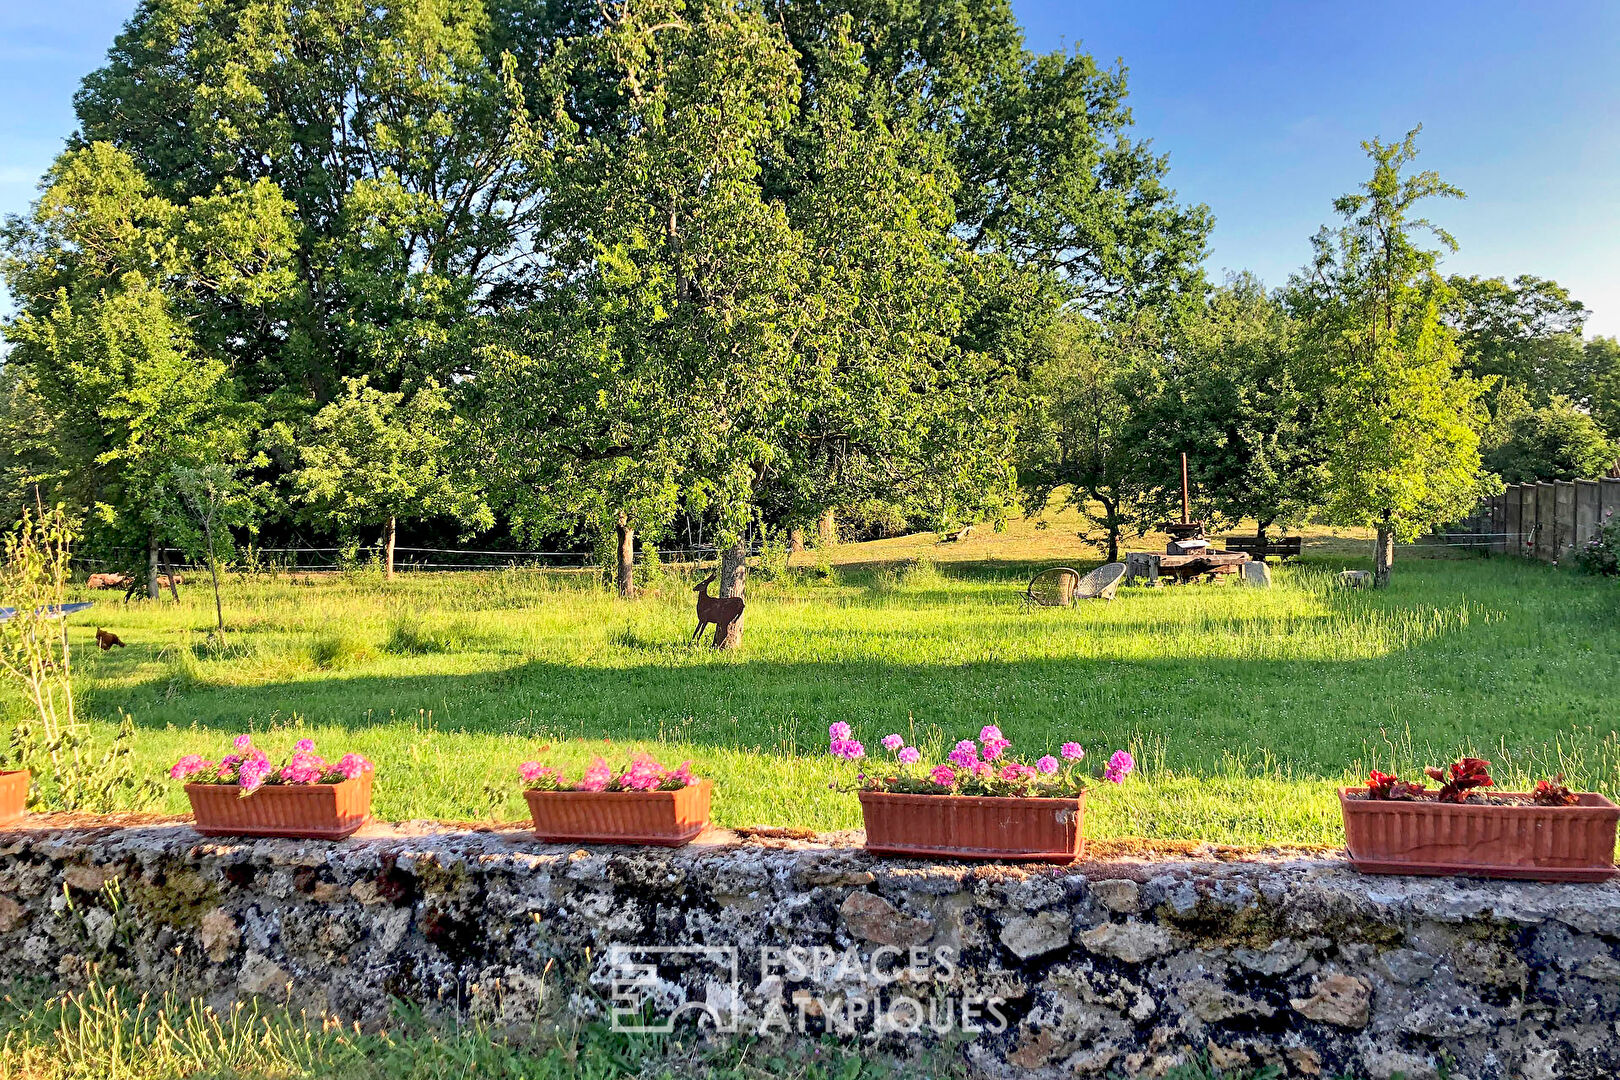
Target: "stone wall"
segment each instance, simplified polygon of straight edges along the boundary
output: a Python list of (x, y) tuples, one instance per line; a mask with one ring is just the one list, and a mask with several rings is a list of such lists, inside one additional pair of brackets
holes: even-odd
[[(391, 995), (419, 1002), (432, 1014), (482, 1017), (523, 1031), (554, 1018), (605, 1014), (628, 970), (654, 1021), (685, 1000), (705, 1001), (720, 1021), (748, 1032), (832, 1028), (908, 1053), (952, 1041), (987, 1076), (1155, 1075), (1195, 1053), (1226, 1067), (1272, 1064), (1298, 1076), (1509, 1078), (1620, 1076), (1620, 886), (1550, 886), (1443, 879), (1363, 878), (1334, 858), (1196, 851), (1178, 858), (1122, 859), (1054, 869), (874, 860), (836, 837), (806, 842), (721, 835), (682, 850), (576, 849), (536, 844), (520, 831), (375, 828), (346, 843), (209, 841), (175, 822), (124, 828), (0, 830), (0, 977), (41, 976), (70, 987), (92, 963), (143, 988), (173, 988), (222, 1003), (254, 994), (368, 1023), (385, 1019)], [(615, 954), (614, 946), (703, 946), (634, 967), (652, 953)], [(737, 956), (735, 991), (725, 959)]]

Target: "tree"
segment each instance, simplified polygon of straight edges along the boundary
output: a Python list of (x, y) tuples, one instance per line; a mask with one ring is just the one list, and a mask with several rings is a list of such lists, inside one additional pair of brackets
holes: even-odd
[[(545, 201), (523, 159), (544, 132), (545, 102), (532, 112), (510, 46), (515, 35), (493, 23), (484, 0), (238, 0), (228, 3), (142, 0), (100, 69), (87, 76), (75, 102), (83, 139), (111, 142), (131, 156), (164, 197), (181, 203), (233, 184), (268, 184), (285, 194), (297, 225), (293, 266), (299, 286), (270, 311), (214, 303), (196, 314), (195, 334), (212, 348), (230, 343), (243, 384), (254, 398), (285, 388), (324, 402), (341, 391), (343, 377), (366, 376), (381, 388), (396, 389), (430, 376), (447, 383), (476, 343), (480, 313), (501, 309), (529, 292), (527, 277), (541, 263), (531, 247)], [(545, 40), (521, 47), (544, 50)]]
[(1464, 369), (1477, 377), (1497, 376), (1497, 389), (1510, 384), (1522, 387), (1536, 405), (1544, 404), (1553, 397), (1581, 395), (1581, 333), (1587, 310), (1554, 281), (1523, 274), (1510, 283), (1501, 278), (1451, 276), (1448, 282), (1452, 295), (1445, 314), (1446, 322), (1457, 331)]
[[(1018, 476), (1028, 510), (1041, 512), (1060, 497), (1105, 529), (1107, 560), (1118, 561), (1120, 536), (1127, 521), (1136, 519), (1148, 494), (1133, 437), (1137, 428), (1133, 406), (1144, 390), (1141, 373), (1153, 370), (1148, 358), (1157, 355), (1163, 344), (1162, 330), (1151, 317), (1142, 316), (1128, 324), (1102, 325), (1075, 314), (1057, 324), (1048, 343), (1048, 358), (1031, 379), (1031, 396), (1018, 450)], [(1093, 501), (1102, 508), (1099, 516), (1092, 508)]]
[(35, 484), (84, 515), (89, 545), (107, 552), (125, 546), (147, 550), (148, 591), (156, 597), (161, 517), (154, 492), (172, 466), (245, 459), (258, 409), (243, 399), (225, 358), (196, 338), (193, 314), (200, 306), (225, 301), (247, 311), (277, 301), (293, 283), (288, 263), (291, 226), (279, 194), (271, 184), (231, 185), (179, 204), (162, 197), (126, 154), (102, 142), (63, 154), (48, 173), (42, 195), (27, 217), (9, 219), (4, 230), (4, 273), (21, 310), (4, 329), (12, 348), (3, 367), (8, 408), (28, 417), (27, 427), (6, 432), (4, 467), (14, 508)]
[(1298, 348), (1298, 329), (1279, 299), (1268, 296), (1260, 282), (1249, 274), (1234, 277), (1203, 301), (1182, 303), (1166, 349), (1146, 361), (1156, 370), (1139, 376), (1130, 429), (1143, 487), (1149, 492), (1137, 514), (1139, 524), (1149, 527), (1178, 513), (1181, 490), (1180, 453), (1188, 453), (1196, 518), (1222, 524), (1253, 517), (1263, 538), (1274, 522), (1287, 526), (1300, 522), (1321, 501), (1326, 451), (1321, 434), (1319, 399), (1310, 389)]
[(1597, 337), (1586, 342), (1582, 356), (1583, 381), (1590, 389), (1589, 407), (1591, 414), (1610, 439), (1620, 441), (1620, 339), (1612, 337)]
[(1003, 0), (946, 0), (922, 5), (909, 0), (804, 0), (781, 6), (783, 25), (801, 60), (805, 83), (814, 84), (842, 47), (832, 29), (842, 13), (850, 17), (849, 37), (863, 50), (866, 94), (909, 116), (937, 137), (959, 182), (953, 203), (957, 233), (975, 254), (1000, 254), (1022, 269), (1058, 278), (1071, 301), (1095, 316), (1108, 306), (1161, 305), (1202, 287), (1199, 264), (1212, 221), (1207, 207), (1180, 205), (1166, 182), (1169, 160), (1132, 135), (1125, 69), (1106, 69), (1079, 49), (1036, 55), (1026, 48), (1012, 6)]
[(248, 525), (255, 519), (257, 507), (237, 468), (231, 465), (215, 463), (198, 467), (176, 465), (159, 481), (160, 507), (168, 503), (163, 517), (166, 537), (193, 558), (201, 558), (209, 570), (216, 607), (216, 628), (222, 640), (225, 630), (222, 609), (220, 566), (235, 551), (231, 528)]
[[(971, 338), (963, 317), (968, 295), (993, 274), (998, 258), (975, 255), (956, 234), (951, 200), (957, 182), (938, 137), (920, 127), (912, 111), (866, 93), (872, 73), (844, 18), (827, 26), (816, 71), (788, 137), (789, 157), (767, 180), (767, 187), (782, 190), (789, 221), (804, 239), (815, 317), (798, 339), (805, 358), (793, 396), (785, 400), (788, 434), (776, 465), (760, 474), (753, 493), (762, 524), (802, 528), (837, 507), (880, 506), (941, 531), (985, 514), (1001, 515), (1013, 498), (1014, 478), (1009, 459), (1015, 430), (1017, 366), (1007, 349)], [(1033, 285), (1028, 291), (1055, 308), (1056, 296)]]
[(1412, 540), (1426, 527), (1464, 515), (1495, 482), (1481, 471), (1479, 433), (1486, 419), (1481, 399), (1489, 383), (1461, 372), (1455, 332), (1441, 320), (1451, 292), (1437, 272), (1439, 251), (1420, 246), (1415, 237), (1427, 232), (1446, 250), (1456, 250), (1451, 235), (1413, 212), (1427, 199), (1464, 195), (1433, 172), (1405, 173), (1417, 153), (1416, 129), (1398, 143), (1364, 142), (1374, 172), (1359, 192), (1340, 197), (1333, 206), (1345, 221), (1336, 231), (1325, 227), (1313, 238), (1314, 262), (1291, 280), (1291, 303), (1303, 324), (1304, 346), (1317, 371), (1314, 387), (1323, 395), (1325, 432), (1329, 445), (1327, 515), (1336, 524), (1373, 527), (1377, 535), (1374, 582), (1381, 587), (1388, 584), (1396, 539)]
[(335, 526), (346, 531), (358, 527), (382, 527), (385, 576), (392, 580), (398, 518), (441, 514), (486, 527), (492, 522), (469, 473), (457, 468), (453, 456), (457, 441), (453, 412), (445, 393), (429, 381), (413, 394), (378, 390), (361, 377), (346, 380), (343, 394), (314, 416), (309, 437), (298, 448), (300, 467), (290, 476), (298, 499)]
[[(1536, 408), (1524, 407), (1508, 412), (1506, 423), (1492, 425), (1501, 430), (1498, 442), (1488, 448), (1484, 458), (1486, 466), (1511, 484), (1548, 480), (1570, 480), (1604, 476), (1615, 466), (1620, 449), (1607, 437), (1592, 416), (1578, 408), (1566, 398), (1555, 396), (1545, 405)], [(1498, 407), (1499, 421), (1507, 410)]]

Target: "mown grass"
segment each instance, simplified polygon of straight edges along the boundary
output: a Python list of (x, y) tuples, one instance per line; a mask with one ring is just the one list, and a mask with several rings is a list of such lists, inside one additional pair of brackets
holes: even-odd
[[(1271, 591), (1229, 586), (1122, 590), (1118, 600), (1064, 610), (1026, 608), (1021, 593), (1032, 567), (1088, 559), (1074, 533), (1024, 522), (947, 546), (919, 537), (834, 548), (832, 578), (816, 574), (814, 552), (788, 580), (750, 582), (745, 649), (730, 654), (687, 643), (694, 621), (687, 583), (676, 578), (638, 601), (618, 600), (590, 576), (524, 571), (406, 575), (386, 585), (374, 574), (231, 578), (225, 598), (228, 637), (211, 641), (212, 601), (204, 586), (184, 590), (181, 602), (119, 604), (116, 594), (94, 594), (98, 607), (74, 619), (73, 638), (88, 647), (95, 625), (111, 627), (130, 647), (77, 653), (84, 703), (105, 738), (124, 709), (138, 724), (136, 761), (157, 776), (182, 752), (218, 753), (231, 734), (249, 729), (275, 751), (308, 734), (329, 754), (354, 749), (377, 761), (376, 811), (385, 818), (518, 819), (524, 815), (513, 769), (549, 744), (551, 760), (576, 770), (592, 755), (647, 749), (666, 759), (690, 758), (717, 782), (715, 816), (721, 824), (858, 825), (856, 800), (829, 787), (840, 775), (824, 754), (827, 724), (848, 720), (871, 747), (889, 730), (936, 751), (994, 721), (1025, 751), (1042, 752), (1075, 738), (1094, 754), (1129, 745), (1143, 766), (1124, 789), (1098, 790), (1088, 806), (1088, 833), (1238, 842), (1339, 842), (1341, 834), (1333, 786), (1376, 766), (1409, 769), (1467, 752), (1491, 758), (1505, 783), (1563, 770), (1575, 784), (1613, 793), (1620, 788), (1620, 592), (1609, 583), (1514, 559), (1401, 557), (1392, 588), (1375, 593), (1337, 587), (1336, 571), (1366, 565), (1367, 544), (1316, 532), (1301, 563), (1276, 569)], [(183, 811), (184, 793), (170, 789), (166, 809)]]

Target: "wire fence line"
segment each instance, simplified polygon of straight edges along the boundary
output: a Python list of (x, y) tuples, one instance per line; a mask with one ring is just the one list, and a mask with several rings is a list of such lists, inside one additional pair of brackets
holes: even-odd
[[(469, 570), (538, 569), (575, 572), (594, 570), (606, 564), (602, 551), (503, 551), (479, 549), (412, 547), (400, 545), (395, 547), (395, 570)], [(385, 553), (382, 544), (341, 547), (245, 547), (230, 564), (235, 570), (257, 567), (270, 572), (282, 572), (354, 569), (369, 563), (381, 562)], [(679, 565), (699, 564), (719, 558), (719, 548), (708, 545), (676, 548), (641, 549), (642, 553), (654, 549), (660, 563)], [(90, 570), (130, 570), (138, 562), (144, 565), (149, 553), (144, 549), (111, 549), (128, 553), (128, 559), (74, 556), (74, 564)], [(159, 562), (175, 570), (195, 572), (206, 568), (178, 548), (161, 548)], [(747, 555), (758, 556), (763, 549), (751, 546)]]

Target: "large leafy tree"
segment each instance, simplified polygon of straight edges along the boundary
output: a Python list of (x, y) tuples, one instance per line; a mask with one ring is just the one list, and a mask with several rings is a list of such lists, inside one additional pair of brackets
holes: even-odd
[(1495, 480), (1482, 472), (1479, 448), (1486, 382), (1462, 372), (1455, 332), (1441, 319), (1451, 294), (1437, 268), (1441, 250), (1423, 246), (1420, 238), (1431, 237), (1445, 250), (1456, 249), (1450, 234), (1418, 214), (1421, 205), (1434, 198), (1461, 198), (1463, 193), (1431, 171), (1408, 172), (1417, 151), (1415, 130), (1397, 143), (1363, 143), (1373, 163), (1372, 175), (1359, 191), (1339, 197), (1333, 206), (1344, 222), (1313, 237), (1314, 260), (1291, 281), (1292, 299), (1324, 399), (1324, 425), (1329, 448), (1326, 511), (1334, 522), (1376, 529), (1375, 585), (1388, 585), (1396, 539), (1409, 540), (1436, 523), (1463, 516)]
[(1079, 510), (1102, 528), (1107, 560), (1117, 561), (1123, 529), (1144, 517), (1154, 489), (1140, 459), (1138, 401), (1153, 389), (1148, 381), (1158, 373), (1156, 359), (1166, 347), (1166, 335), (1160, 319), (1146, 313), (1131, 319), (1099, 323), (1074, 314), (1059, 321), (1048, 334), (1044, 359), (1034, 372), (1018, 449), (1018, 476), (1026, 508), (1035, 513), (1060, 502)]
[(1140, 375), (1130, 428), (1141, 485), (1149, 494), (1138, 507), (1137, 522), (1148, 527), (1179, 512), (1180, 485), (1179, 453), (1188, 453), (1197, 518), (1220, 525), (1254, 518), (1262, 537), (1273, 524), (1291, 525), (1302, 521), (1321, 499), (1326, 451), (1321, 429), (1319, 400), (1299, 355), (1297, 326), (1279, 299), (1268, 295), (1256, 278), (1241, 274), (1212, 292), (1207, 301), (1182, 304), (1167, 349), (1147, 361), (1154, 373)]
[(1620, 339), (1613, 337), (1596, 337), (1586, 341), (1582, 358), (1583, 381), (1590, 389), (1587, 405), (1593, 417), (1609, 438), (1620, 442)]
[(839, 46), (825, 31), (841, 14), (851, 16), (851, 35), (867, 56), (865, 92), (915, 112), (921, 124), (937, 134), (960, 184), (953, 203), (957, 232), (977, 253), (1002, 253), (1020, 267), (1060, 277), (1073, 301), (1094, 314), (1123, 303), (1162, 303), (1203, 286), (1198, 268), (1211, 222), (1207, 207), (1181, 205), (1166, 183), (1168, 160), (1132, 134), (1125, 70), (1104, 68), (1079, 49), (1036, 55), (1027, 49), (1009, 0), (802, 0), (781, 5), (782, 21), (802, 60), (807, 81), (819, 78), (824, 66), (836, 66)]
[(760, 515), (778, 525), (804, 525), (836, 506), (885, 504), (905, 517), (941, 528), (1005, 508), (1014, 487), (1010, 456), (1015, 417), (1017, 366), (1008, 353), (973, 339), (965, 322), (971, 295), (997, 270), (996, 260), (975, 254), (954, 232), (956, 177), (937, 135), (918, 125), (915, 109), (900, 109), (865, 92), (871, 74), (861, 48), (850, 38), (850, 20), (841, 17), (828, 26), (817, 72), (769, 185), (783, 192), (790, 223), (803, 236), (811, 273), (815, 322), (800, 339), (805, 361), (790, 409), (784, 455), (755, 484)]
[(1616, 464), (1620, 449), (1604, 432), (1592, 416), (1564, 397), (1554, 397), (1545, 405), (1533, 407), (1521, 398), (1502, 396), (1487, 435), (1484, 464), (1508, 483), (1591, 478), (1606, 475)]
[(318, 412), (296, 452), (301, 466), (290, 475), (297, 499), (344, 533), (362, 527), (380, 527), (386, 578), (393, 578), (398, 519), (439, 515), (454, 517), (471, 525), (488, 527), (491, 521), (473, 476), (455, 458), (461, 437), (447, 396), (431, 381), (410, 394), (380, 390), (361, 378), (350, 378), (341, 394)]
[[(569, 87), (585, 86), (590, 93), (566, 95), (572, 140), (543, 163), (554, 210), (547, 233), (547, 296), (517, 318), (499, 343), (483, 351), (478, 421), (501, 485), (526, 520), (658, 529), (669, 519), (676, 482), (690, 508), (713, 511), (727, 540), (740, 544), (753, 517), (752, 483), (782, 444), (785, 408), (802, 355), (794, 345), (807, 317), (805, 248), (779, 203), (767, 200), (758, 182), (760, 156), (779, 136), (796, 102), (795, 68), (787, 44), (759, 10), (725, 3), (648, 0), (620, 5), (602, 31), (570, 41), (557, 63)], [(628, 588), (628, 538), (620, 532), (621, 587)], [(611, 97), (594, 80), (612, 79)]]
[(13, 500), (35, 484), (88, 517), (88, 540), (103, 550), (125, 546), (148, 549), (149, 588), (156, 597), (157, 554), (165, 535), (156, 487), (173, 467), (246, 459), (257, 407), (244, 399), (226, 358), (193, 328), (196, 311), (223, 302), (251, 311), (277, 302), (291, 286), (291, 224), (285, 202), (272, 184), (230, 184), (179, 203), (161, 196), (125, 153), (103, 142), (63, 154), (46, 178), (43, 193), (28, 217), (9, 220), (4, 233), (6, 278), (21, 310), (4, 330), (12, 347), (3, 369), (8, 407), (27, 421), (6, 432), (4, 463)]
[(445, 379), (464, 360), (478, 327), (471, 315), (524, 294), (543, 198), (523, 160), (540, 129), (517, 75), (510, 34), (497, 34), (481, 0), (142, 0), (102, 68), (87, 77), (76, 101), (83, 140), (106, 140), (127, 152), (163, 197), (180, 201), (206, 195), (226, 184), (272, 183), (286, 196), (297, 224), (294, 266), (299, 287), (271, 310), (221, 303), (198, 315), (194, 330), (201, 339), (230, 344), (245, 386), (254, 397), (289, 388), (322, 401), (339, 392), (344, 376), (374, 376), (392, 386), (426, 374)]
[(1581, 333), (1586, 315), (1585, 306), (1554, 281), (1523, 274), (1515, 279), (1452, 276), (1449, 280), (1451, 295), (1445, 320), (1456, 329), (1464, 368), (1476, 376), (1497, 376), (1497, 393), (1505, 386), (1518, 386), (1538, 406), (1557, 396), (1584, 396)]

